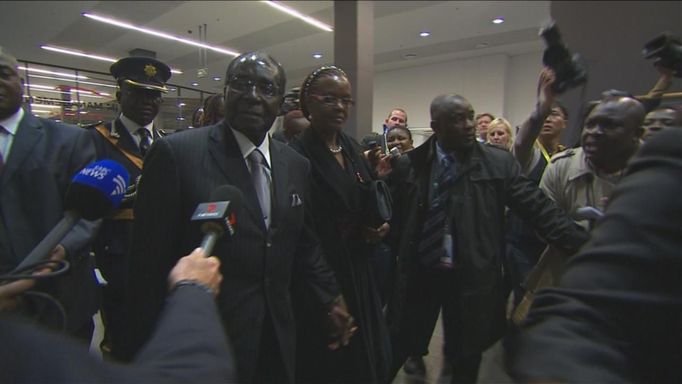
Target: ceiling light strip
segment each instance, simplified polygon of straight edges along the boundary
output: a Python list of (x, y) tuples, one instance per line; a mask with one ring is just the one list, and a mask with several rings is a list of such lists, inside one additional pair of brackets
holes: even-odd
[[(50, 51), (72, 55), (82, 57), (103, 61), (113, 63), (119, 60), (118, 59), (86, 53), (78, 50), (71, 49), (46, 45), (39, 46), (43, 49)], [(171, 69), (171, 72), (177, 74), (182, 74), (183, 72), (177, 69)]]
[(53, 77), (38, 75), (31, 75), (31, 78), (37, 78), (53, 80), (57, 80), (76, 83), (80, 84), (84, 84), (114, 88), (118, 88), (116, 85), (99, 83), (93, 82), (83, 81), (77, 80), (65, 79)]
[(208, 49), (220, 53), (235, 56), (239, 56), (239, 52), (232, 51), (218, 47), (202, 43), (197, 41), (181, 38), (162, 32), (137, 26), (107, 17), (95, 15), (90, 13), (82, 13), (82, 15), (91, 19), (123, 28), (133, 30), (147, 34), (175, 41), (185, 44)]
[(57, 72), (33, 68), (21, 67), (21, 65), (18, 69), (30, 72), (34, 72), (48, 74), (65, 77), (79, 79), (88, 79), (88, 77), (80, 75), (68, 74), (70, 73)]
[(265, 3), (272, 7), (297, 18), (314, 26), (328, 32), (333, 32), (333, 28), (327, 24), (313, 18), (305, 15), (293, 9), (283, 5), (278, 2), (274, 1), (266, 0), (261, 1)]

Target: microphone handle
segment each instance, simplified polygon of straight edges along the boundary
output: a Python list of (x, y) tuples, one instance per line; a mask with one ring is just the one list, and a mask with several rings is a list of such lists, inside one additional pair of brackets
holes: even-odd
[(219, 236), (219, 233), (215, 231), (208, 231), (205, 235), (200, 246), (204, 251), (205, 257), (210, 257), (213, 251), (216, 242)]
[(64, 216), (57, 224), (42, 240), (11, 273), (13, 273), (29, 265), (45, 260), (50, 255), (52, 251), (73, 227), (80, 218), (80, 214), (73, 211), (66, 211)]

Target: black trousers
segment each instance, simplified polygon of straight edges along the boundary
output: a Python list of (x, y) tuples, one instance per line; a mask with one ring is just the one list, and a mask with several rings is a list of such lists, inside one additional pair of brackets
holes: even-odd
[(254, 378), (253, 383), (258, 384), (281, 384), (289, 382), (287, 372), (282, 359), (280, 346), (274, 330), (273, 324), (269, 313), (264, 320), (262, 333), (259, 350), (259, 356)]
[(444, 345), (444, 353), (447, 360), (452, 366), (452, 383), (476, 383), (482, 353), (466, 354), (462, 353), (457, 347), (458, 343), (456, 329), (462, 325), (458, 323), (459, 317), (456, 312), (459, 307), (460, 278), (457, 270), (443, 270), (428, 268), (416, 262), (413, 267), (413, 273), (407, 286), (405, 307), (399, 331), (391, 333), (391, 338), (393, 349), (394, 363), (392, 367), (391, 381), (409, 355), (423, 354), (428, 351), (428, 347), (440, 310), (443, 310)]

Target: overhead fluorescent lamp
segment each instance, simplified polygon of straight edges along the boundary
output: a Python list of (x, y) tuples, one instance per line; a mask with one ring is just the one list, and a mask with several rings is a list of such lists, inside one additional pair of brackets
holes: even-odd
[(222, 48), (202, 43), (198, 41), (186, 39), (171, 35), (163, 32), (141, 27), (111, 18), (92, 14), (87, 12), (81, 14), (84, 16), (94, 20), (113, 25), (123, 28), (133, 30), (147, 34), (175, 41), (185, 44), (199, 47), (211, 50), (220, 53), (235, 56), (235, 57), (240, 55), (238, 52), (232, 51)]
[(80, 79), (88, 79), (88, 77), (80, 75), (76, 75), (67, 73), (50, 71), (49, 70), (45, 70), (34, 68), (28, 68), (19, 66), (18, 69), (30, 72), (34, 72), (54, 75), (57, 76)]
[(58, 109), (62, 108), (61, 106), (51, 105), (40, 104), (36, 103), (32, 103), (31, 106), (31, 108), (41, 108), (54, 109)]
[[(64, 48), (51, 46), (47, 45), (41, 45), (40, 48), (50, 51), (72, 55), (82, 57), (113, 63), (119, 60), (118, 59), (86, 53), (78, 50)], [(183, 72), (177, 69), (171, 69), (171, 73), (182, 74)]]
[(329, 25), (301, 13), (276, 1), (265, 0), (261, 1), (279, 10), (297, 18), (314, 26), (328, 32), (333, 32), (333, 28)]
[(84, 81), (67, 79), (52, 77), (39, 75), (31, 75), (31, 78), (37, 78), (55, 80), (63, 81), (67, 82), (71, 82), (80, 84), (84, 84), (100, 86), (114, 88), (118, 88), (116, 85), (99, 83), (93, 82)]

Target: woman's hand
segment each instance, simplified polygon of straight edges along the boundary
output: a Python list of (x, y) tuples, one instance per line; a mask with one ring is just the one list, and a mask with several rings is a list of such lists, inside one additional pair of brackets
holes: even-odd
[(367, 227), (367, 226), (363, 227), (363, 235), (367, 243), (373, 244), (378, 242), (382, 240), (388, 233), (390, 229), (390, 225), (386, 222), (380, 226), (376, 228)]

